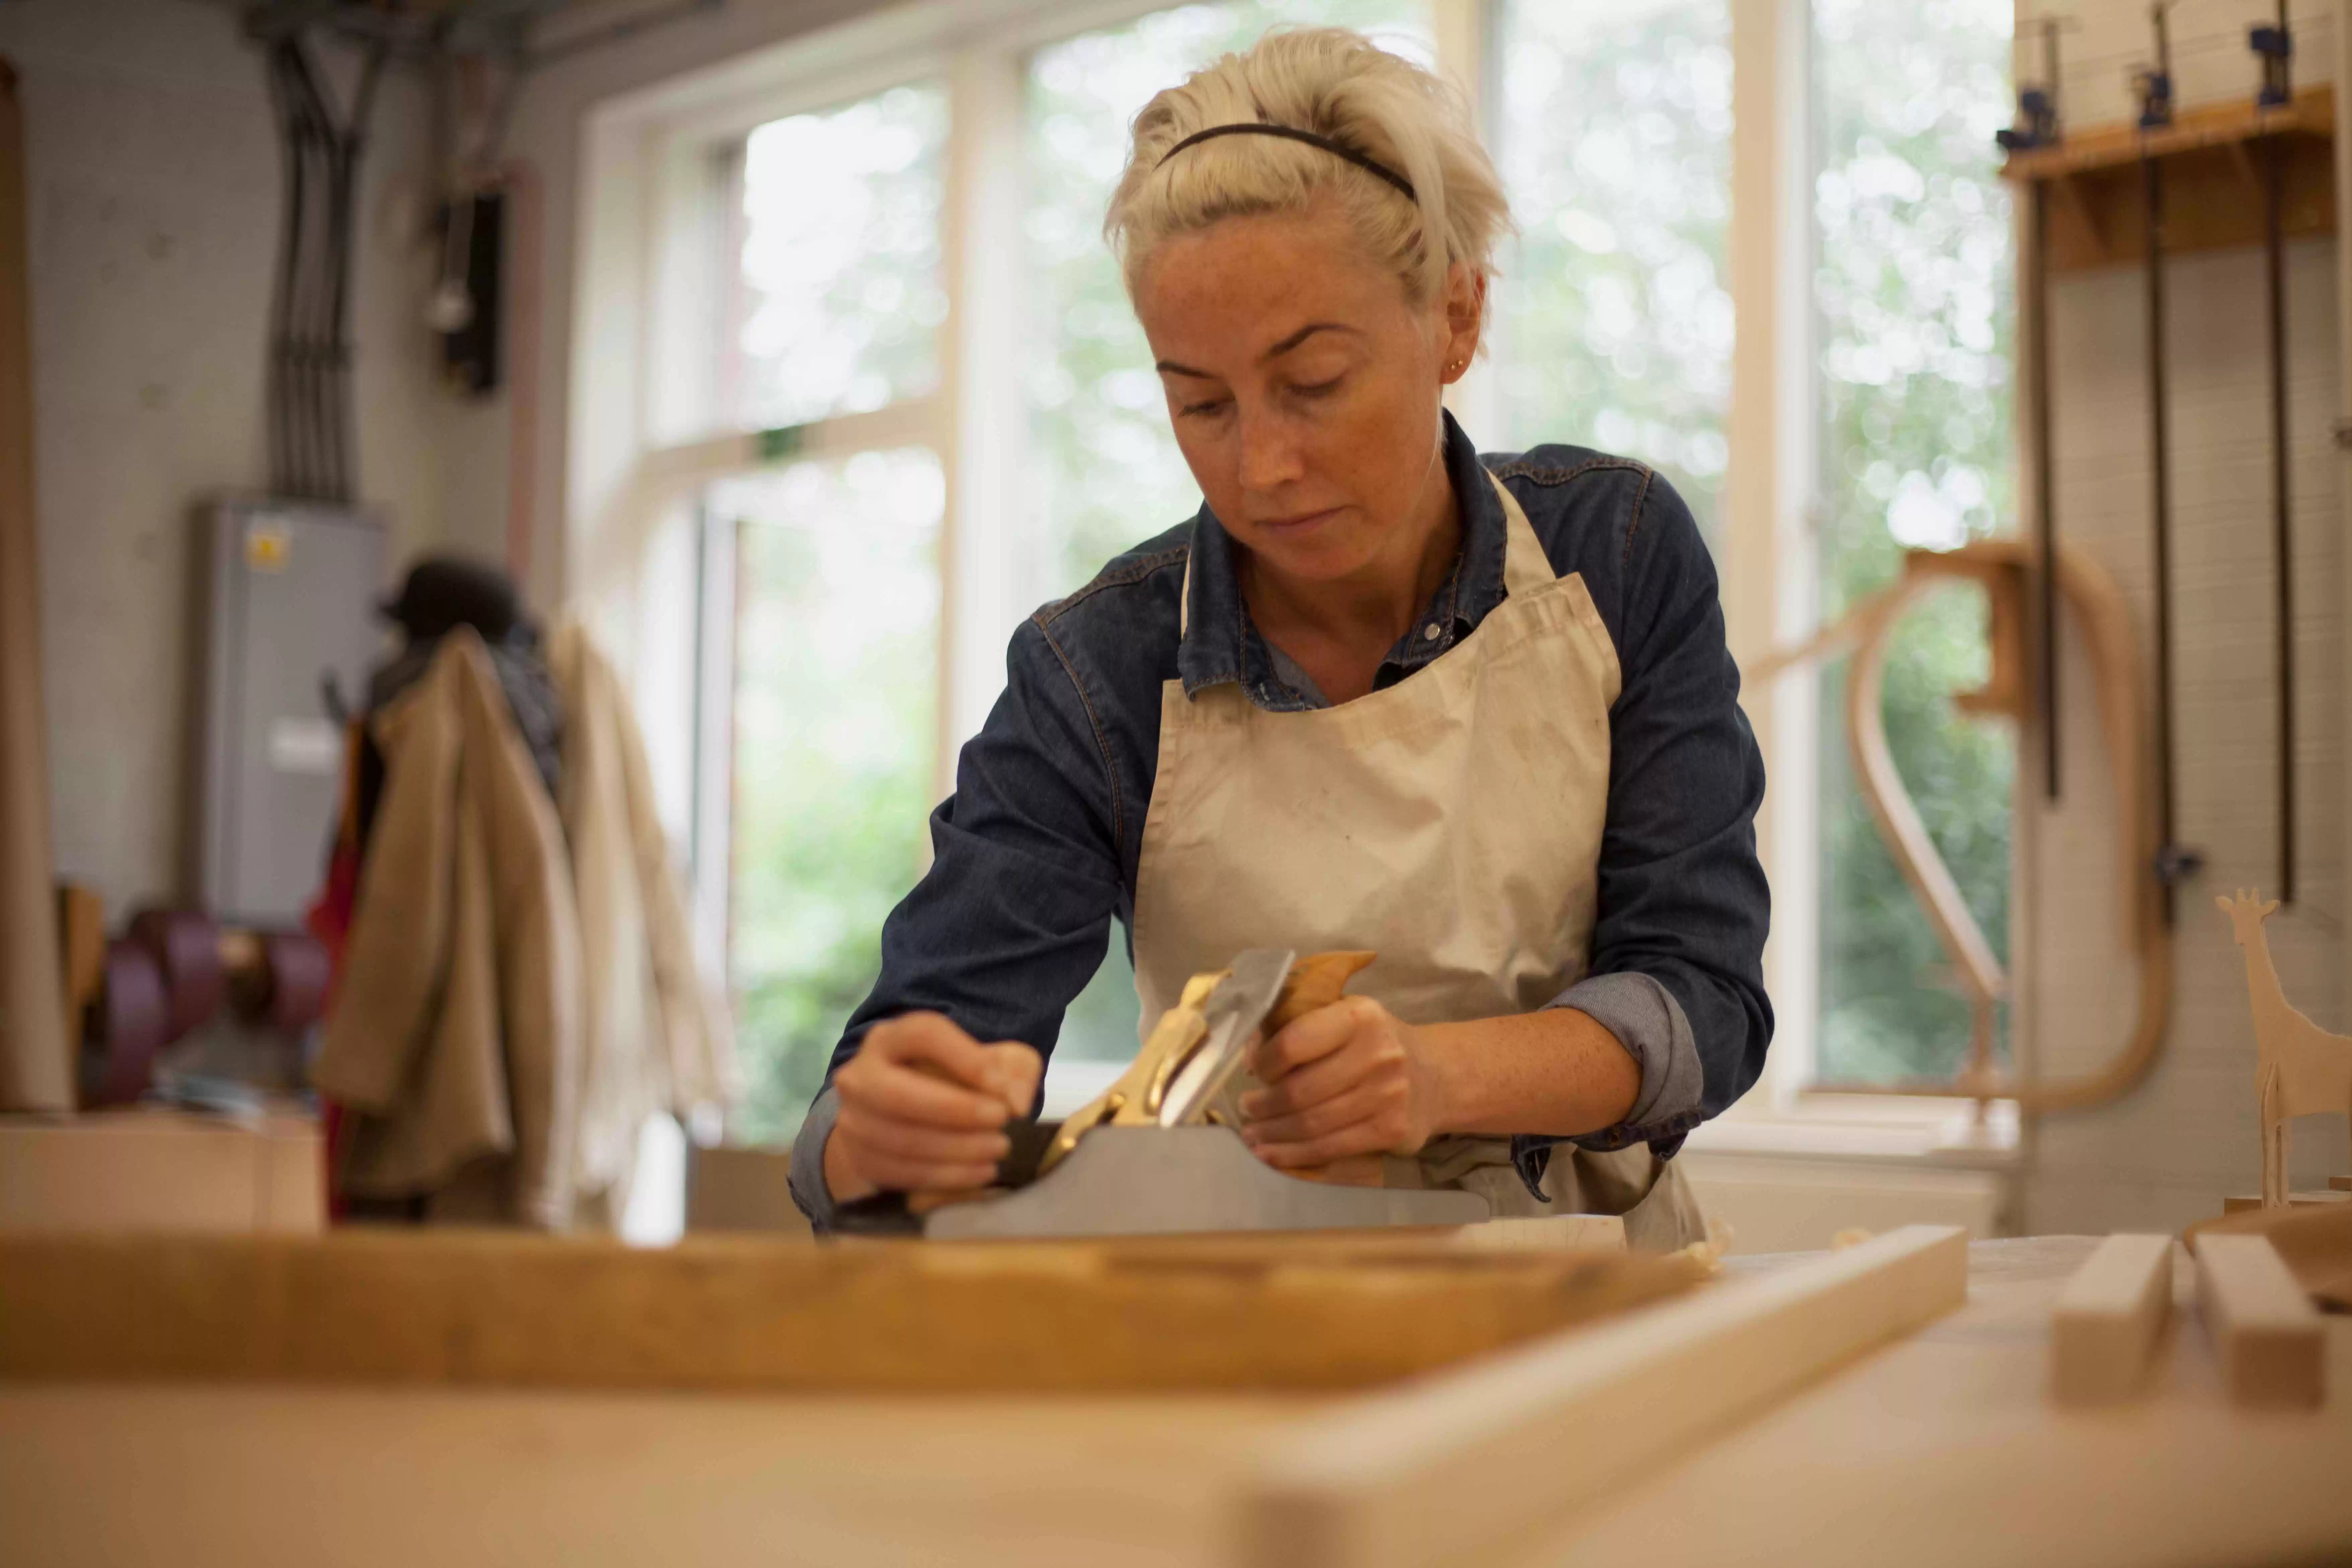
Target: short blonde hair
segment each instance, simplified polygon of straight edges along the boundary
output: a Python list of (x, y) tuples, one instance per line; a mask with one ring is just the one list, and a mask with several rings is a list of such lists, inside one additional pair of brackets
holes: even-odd
[[(1451, 265), (1465, 261), (1483, 278), (1491, 273), (1494, 250), (1510, 224), (1507, 197), (1461, 94), (1438, 76), (1344, 28), (1284, 28), (1271, 31), (1245, 53), (1226, 55), (1150, 100), (1133, 122), (1130, 157), (1108, 206), (1104, 230), (1132, 296), (1150, 257), (1162, 241), (1232, 216), (1301, 210), (1327, 195), (1340, 205), (1370, 253), (1393, 266), (1414, 303), (1424, 303), (1443, 289)], [(1411, 199), (1381, 178), (1321, 148), (1268, 135), (1225, 135), (1168, 155), (1184, 139), (1211, 127), (1255, 121), (1283, 125), (1327, 137), (1392, 170), (1413, 187)]]

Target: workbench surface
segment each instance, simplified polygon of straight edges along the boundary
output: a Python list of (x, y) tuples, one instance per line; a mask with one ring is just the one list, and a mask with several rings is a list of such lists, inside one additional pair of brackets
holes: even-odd
[[(698, 1563), (1218, 1564), (1228, 1537), (1218, 1500), (1240, 1450), (1288, 1417), (1330, 1405), (1321, 1399), (1090, 1396), (1058, 1399), (734, 1396), (0, 1384), (0, 1556), (16, 1568), (58, 1563), (279, 1565)], [(1973, 1245), (1969, 1305), (1731, 1431), (1622, 1498), (1484, 1560), (1520, 1568), (1564, 1562), (1884, 1563), (2198, 1563), (2323, 1560), (2332, 1546), (2352, 1554), (2352, 1318), (2330, 1318), (2330, 1401), (2320, 1413), (2252, 1415), (2231, 1409), (2193, 1311), (2175, 1327), (2159, 1394), (2110, 1412), (2061, 1412), (2046, 1401), (2048, 1310), (2058, 1287), (2095, 1242), (2061, 1237)], [(1785, 1267), (1793, 1258), (1732, 1261), (1739, 1271)]]

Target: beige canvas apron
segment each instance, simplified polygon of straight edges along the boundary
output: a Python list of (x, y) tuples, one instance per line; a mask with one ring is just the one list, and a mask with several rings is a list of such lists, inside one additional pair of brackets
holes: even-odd
[[(1133, 937), (1145, 1026), (1176, 1000), (1185, 980), (1254, 947), (1376, 950), (1379, 960), (1351, 984), (1412, 1025), (1465, 1021), (1536, 1011), (1583, 976), (1588, 965), (1610, 765), (1609, 712), (1622, 684), (1615, 650), (1580, 575), (1556, 576), (1519, 506), (1497, 482), (1507, 527), (1507, 597), (1466, 639), (1398, 684), (1329, 709), (1274, 713), (1255, 706), (1234, 682), (1187, 696), (1180, 680), (1164, 684), (1159, 764), (1141, 847)], [(1546, 1178), (1549, 1205), (1526, 1191), (1502, 1138), (1441, 1137), (1413, 1160), (1389, 1160), (1391, 1184), (1460, 1187), (1486, 1196), (1497, 1214), (1623, 1213), (1634, 1245), (1669, 1248), (1704, 1238), (1698, 1210), (1678, 1172), (1642, 1145), (1606, 1154), (1559, 1145)]]

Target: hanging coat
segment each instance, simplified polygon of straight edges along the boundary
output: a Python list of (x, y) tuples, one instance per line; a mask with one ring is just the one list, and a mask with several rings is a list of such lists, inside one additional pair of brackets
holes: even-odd
[(372, 828), (333, 1006), (326, 1020), (313, 1079), (352, 1120), (339, 1173), (341, 1188), (358, 1197), (399, 1198), (463, 1192), (467, 1215), (559, 1229), (572, 1221), (577, 1126), (584, 1058), (581, 953), (570, 867), (555, 810), (512, 718), (480, 637), (463, 627), (446, 636), (427, 674), (368, 721), (386, 763), (384, 790)]
[(682, 889), (657, 813), (644, 743), (622, 681), (582, 626), (571, 622), (551, 639), (550, 662), (565, 713), (559, 803), (576, 894), (586, 984), (583, 995), (583, 1077), (575, 1163), (575, 1185), (614, 1222), (624, 1205), (638, 1135), (648, 1116), (664, 1110), (688, 1119), (698, 1107), (723, 1107), (736, 1092), (736, 1068), (729, 1015), (718, 987), (698, 972)]

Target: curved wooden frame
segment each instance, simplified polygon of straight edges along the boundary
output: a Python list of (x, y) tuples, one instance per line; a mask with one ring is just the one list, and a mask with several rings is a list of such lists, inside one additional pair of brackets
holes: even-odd
[(2032, 546), (2021, 539), (1972, 541), (1954, 552), (1908, 552), (1899, 578), (1806, 642), (1758, 661), (1749, 677), (1761, 682), (1851, 648), (1846, 711), (1849, 747), (1862, 793), (1894, 858), (1928, 916), (1972, 1005), (1969, 1061), (1955, 1079), (1890, 1084), (1821, 1084), (1816, 1088), (1849, 1092), (2015, 1100), (2025, 1111), (2083, 1110), (2116, 1100), (2142, 1078), (2158, 1056), (2169, 1016), (2172, 940), (2164, 921), (2150, 796), (2147, 685), (2126, 605), (2113, 580), (2092, 559), (2069, 547), (2059, 549), (2059, 591), (2084, 629), (2094, 669), (2105, 747), (2114, 763), (2120, 913), (2140, 963), (2137, 1019), (2125, 1045), (2099, 1069), (2074, 1079), (2021, 1081), (1997, 1070), (1992, 1060), (1994, 1009), (2010, 983), (1928, 835), (1895, 765), (1883, 724), (1883, 675), (1891, 634), (1910, 605), (1931, 588), (1958, 578), (1980, 582), (1992, 605), (1993, 669), (1985, 688), (1954, 697), (1963, 712), (2024, 719), (2030, 700), (2021, 668), (2024, 598)]

